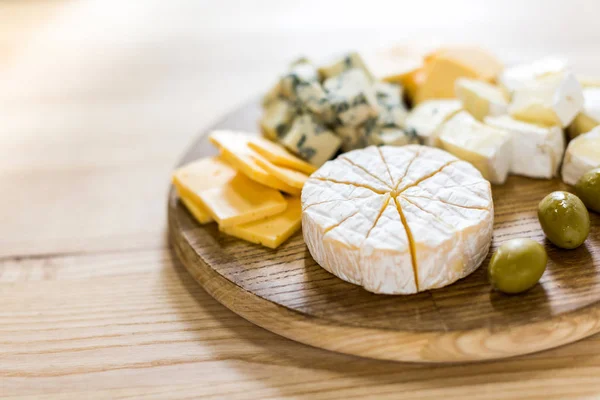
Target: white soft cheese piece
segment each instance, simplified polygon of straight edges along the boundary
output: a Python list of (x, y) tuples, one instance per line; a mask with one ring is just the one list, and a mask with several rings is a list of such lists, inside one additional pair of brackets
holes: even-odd
[(575, 185), (582, 175), (594, 168), (600, 167), (600, 127), (597, 127), (589, 132), (581, 135), (572, 140), (569, 144), (563, 161), (562, 172), (562, 177), (564, 182), (571, 185)]
[(573, 122), (569, 127), (569, 134), (572, 139), (581, 134), (588, 132), (600, 124), (600, 86), (597, 87), (584, 87), (583, 90), (584, 103), (583, 110), (578, 114)]
[(583, 108), (584, 99), (581, 86), (572, 72), (567, 70), (551, 74), (544, 75), (534, 81), (528, 83), (521, 88), (515, 91), (508, 112), (516, 119), (550, 126), (557, 125), (564, 127), (569, 125)]
[(499, 87), (486, 82), (473, 79), (463, 78), (459, 78), (455, 83), (455, 89), (456, 95), (461, 101), (464, 109), (473, 115), (477, 119), (481, 121), (487, 116), (496, 116), (506, 114), (508, 109), (508, 97), (503, 89)]
[(425, 101), (417, 105), (414, 109), (410, 111), (405, 121), (406, 129), (414, 132), (421, 142), (426, 145), (431, 146), (437, 145), (437, 129), (447, 120), (462, 109), (462, 105), (460, 101), (455, 99), (449, 100), (431, 100)]
[(344, 280), (362, 286), (373, 293), (408, 294), (448, 285), (468, 275), (478, 267), (488, 254), (493, 226), (493, 204), (490, 185), (473, 166), (439, 149), (415, 145), (401, 147), (381, 146), (352, 151), (328, 162), (307, 180), (302, 192), (302, 219), (304, 239), (312, 256), (323, 268)]
[(443, 149), (462, 159), (471, 163), (482, 173), (485, 178), (496, 184), (503, 184), (507, 177), (511, 163), (511, 136), (507, 131), (485, 125), (477, 120), (464, 110), (457, 114), (441, 126), (438, 138)]
[(505, 69), (498, 77), (498, 82), (510, 93), (522, 88), (528, 84), (546, 75), (561, 72), (569, 69), (569, 64), (566, 59), (559, 57), (548, 57), (533, 62), (519, 65)]
[(565, 140), (563, 130), (557, 126), (547, 127), (516, 120), (507, 115), (495, 117), (486, 117), (485, 124), (510, 132), (512, 153), (510, 168), (510, 173), (533, 178), (542, 178), (549, 179), (557, 175), (565, 150)]

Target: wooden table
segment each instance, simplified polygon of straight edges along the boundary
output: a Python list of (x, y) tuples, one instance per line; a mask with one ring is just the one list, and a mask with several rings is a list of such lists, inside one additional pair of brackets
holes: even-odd
[(474, 1), (370, 2), (194, 1), (12, 1), (0, 2), (0, 352), (0, 398), (10, 398), (312, 398), (332, 399), (360, 397), (434, 399), (493, 398), (594, 398), (600, 394), (600, 336), (532, 356), (473, 365), (428, 366), (375, 361), (340, 355), (294, 343), (250, 324), (216, 302), (193, 281), (171, 253), (166, 236), (166, 202), (171, 168), (200, 129), (217, 120), (223, 113), (257, 95), (295, 55), (306, 54), (318, 58), (341, 49), (378, 46), (399, 42), (473, 42), (488, 47), (509, 62), (557, 53), (570, 57), (579, 72), (600, 76), (600, 32), (597, 21), (600, 5), (597, 1)]

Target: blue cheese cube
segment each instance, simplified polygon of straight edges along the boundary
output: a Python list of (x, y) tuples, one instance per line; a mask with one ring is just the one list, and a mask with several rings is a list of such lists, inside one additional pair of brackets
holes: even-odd
[(408, 114), (408, 111), (403, 102), (402, 97), (402, 88), (400, 85), (382, 82), (377, 82), (374, 86), (374, 88), (380, 112), (377, 125), (384, 127), (396, 128), (404, 128), (406, 119)]
[(379, 119), (370, 119), (359, 128), (359, 134), (368, 145), (404, 145), (418, 142), (414, 131), (407, 131), (395, 126), (383, 126), (379, 125)]
[(363, 148), (369, 146), (366, 138), (359, 128), (355, 127), (339, 126), (335, 129), (335, 133), (342, 139), (342, 143), (341, 147), (343, 152), (347, 152), (353, 150)]
[(375, 79), (373, 75), (366, 66), (361, 56), (357, 52), (352, 52), (336, 58), (331, 61), (319, 67), (318, 71), (322, 79), (327, 79), (338, 75), (346, 71), (353, 69), (359, 69), (363, 71), (367, 77), (369, 81), (374, 81)]
[(400, 146), (419, 143), (414, 132), (415, 131), (406, 131), (400, 128), (395, 128), (377, 127), (371, 134), (369, 137), (369, 144), (376, 145), (387, 145)]
[(308, 114), (303, 114), (295, 118), (289, 131), (279, 142), (288, 149), (314, 165), (318, 167), (333, 157), (341, 146), (342, 140), (312, 116)]
[(310, 82), (306, 83), (301, 83), (296, 86), (296, 103), (297, 107), (307, 112), (315, 114), (320, 118), (327, 123), (334, 123), (336, 117), (332, 106), (325, 91), (319, 82)]
[(259, 122), (259, 125), (264, 136), (272, 140), (283, 137), (287, 132), (290, 129), (292, 121), (297, 114), (297, 110), (293, 103), (283, 99), (277, 99), (269, 103), (264, 112), (262, 117)]
[(281, 98), (281, 88), (280, 83), (278, 80), (265, 94), (262, 99), (262, 105), (265, 109), (266, 108), (275, 101)]
[(389, 107), (393, 107), (403, 105), (403, 89), (400, 85), (391, 83), (383, 82), (378, 82), (373, 85), (378, 103), (382, 106)]
[(371, 118), (379, 116), (379, 109), (374, 89), (364, 72), (359, 69), (350, 69), (334, 77), (327, 79), (324, 83), (324, 87), (328, 94), (329, 100), (340, 124), (347, 126), (358, 126)]
[(281, 93), (284, 97), (291, 101), (297, 101), (297, 88), (300, 86), (309, 85), (312, 83), (319, 83), (319, 78), (317, 70), (311, 63), (306, 60), (299, 60), (291, 66), (289, 72), (282, 77), (280, 81)]

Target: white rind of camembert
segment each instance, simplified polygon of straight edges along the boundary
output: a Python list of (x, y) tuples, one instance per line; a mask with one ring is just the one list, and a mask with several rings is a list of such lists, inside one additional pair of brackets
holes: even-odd
[(448, 285), (472, 273), (482, 262), (488, 253), (492, 235), (493, 221), (493, 204), (490, 185), (474, 167), (442, 150), (416, 145), (401, 146), (373, 146), (343, 154), (336, 159), (326, 163), (308, 179), (302, 191), (302, 223), (304, 239), (314, 260), (325, 269), (344, 280), (362, 286), (368, 291), (385, 294), (410, 294)]

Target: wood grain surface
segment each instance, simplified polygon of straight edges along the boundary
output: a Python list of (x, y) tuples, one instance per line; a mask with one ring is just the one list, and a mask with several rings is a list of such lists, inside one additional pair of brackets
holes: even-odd
[[(239, 240), (219, 232), (216, 224), (199, 225), (179, 201), (174, 188), (169, 197), (169, 225), (172, 242), (184, 265), (205, 289), (227, 307), (247, 319), (265, 328), (301, 342), (349, 354), (392, 360), (432, 362), (455, 362), (501, 358), (543, 350), (575, 341), (600, 331), (600, 216), (592, 212), (590, 237), (580, 248), (569, 251), (557, 248), (546, 240), (537, 218), (537, 205), (550, 191), (571, 189), (559, 180), (544, 180), (510, 177), (506, 184), (493, 187), (495, 219), (491, 250), (482, 267), (466, 278), (448, 287), (408, 296), (377, 295), (339, 279), (322, 268), (313, 260), (299, 232), (275, 251)], [(524, 237), (544, 243), (549, 256), (548, 268), (537, 287), (519, 296), (508, 296), (490, 290), (486, 275), (486, 267), (494, 250), (507, 240)], [(260, 115), (259, 100), (230, 113), (211, 129), (239, 129), (252, 132)], [(184, 164), (216, 152), (204, 134), (181, 160)]]
[(600, 391), (600, 338), (598, 334), (570, 345), (524, 357), (466, 365), (424, 365), (379, 361), (343, 355), (303, 345), (256, 327), (218, 303), (199, 286), (172, 254), (167, 239), (167, 200), (171, 171), (201, 130), (267, 88), (289, 60), (301, 54), (322, 57), (345, 49), (431, 41), (480, 43), (511, 63), (550, 54), (564, 54), (572, 60), (578, 72), (600, 76), (600, 30), (596, 27), (600, 4), (594, 0), (413, 1), (329, 2), (150, 0), (0, 0), (0, 305), (0, 399), (229, 399), (338, 398), (419, 399), (534, 399), (597, 398)]

